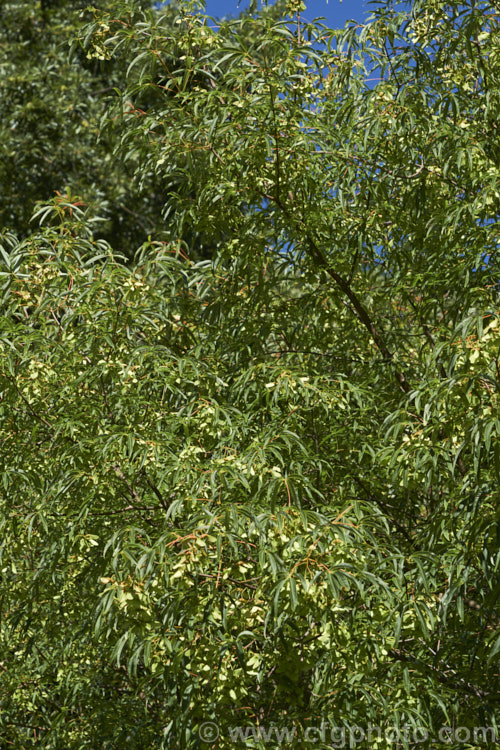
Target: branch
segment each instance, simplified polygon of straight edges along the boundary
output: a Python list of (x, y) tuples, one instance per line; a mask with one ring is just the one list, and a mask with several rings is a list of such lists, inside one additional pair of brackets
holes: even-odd
[(404, 650), (394, 649), (390, 649), (389, 654), (393, 659), (404, 662), (413, 664), (418, 669), (427, 671), (432, 673), (440, 683), (451, 687), (455, 690), (459, 687), (466, 693), (476, 696), (482, 700), (486, 698), (495, 698), (500, 697), (497, 693), (490, 693), (458, 676), (457, 672), (448, 665), (443, 665), (449, 670), (450, 674), (445, 673), (437, 667), (427, 664), (419, 659), (414, 657)]
[[(393, 363), (393, 355), (389, 350), (382, 335), (377, 329), (368, 312), (347, 281), (336, 271), (330, 266), (322, 252), (308, 233), (307, 238), (312, 255), (318, 266), (324, 268), (337, 285), (349, 299), (355, 311), (358, 318), (369, 332), (384, 359)], [(396, 381), (400, 389), (405, 393), (409, 393), (411, 388), (403, 372), (395, 368), (395, 375)]]
[(155, 494), (164, 510), (167, 511), (169, 510), (169, 506), (165, 500), (162, 494), (156, 485), (152, 481), (147, 474), (143, 468), (142, 472), (149, 486)]
[(401, 525), (397, 519), (392, 514), (385, 503), (369, 490), (364, 483), (359, 477), (353, 476), (354, 481), (359, 485), (365, 494), (368, 500), (375, 503), (379, 508), (390, 520), (396, 528), (413, 547), (418, 550), (421, 547), (415, 541), (408, 529)]
[[(383, 337), (376, 327), (369, 314), (347, 280), (331, 267), (322, 252), (309, 233), (302, 218), (297, 220), (278, 196), (262, 193), (263, 197), (276, 203), (289, 219), (292, 224), (301, 226), (310, 249), (310, 254), (318, 266), (325, 269), (336, 284), (347, 297), (351, 303), (358, 318), (369, 332), (384, 359), (393, 364), (395, 359), (389, 350)], [(409, 393), (412, 389), (403, 372), (395, 368), (394, 375), (399, 388), (405, 393)], [(289, 194), (293, 203), (293, 195)]]

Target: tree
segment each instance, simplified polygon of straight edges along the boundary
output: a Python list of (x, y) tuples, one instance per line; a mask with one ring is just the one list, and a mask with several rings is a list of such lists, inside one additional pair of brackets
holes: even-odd
[[(500, 470), (498, 229), (499, 155), (496, 139), (500, 55), (497, 12), (493, 3), (448, 3), (435, 0), (398, 10), (389, 3), (377, 4), (369, 23), (335, 31), (271, 9), (214, 27), (187, 2), (167, 24), (155, 12), (124, 22), (133, 4), (123, 6), (117, 21), (96, 19), (80, 37), (91, 55), (101, 46), (129, 62), (130, 86), (109, 116), (121, 135), (113, 140), (122, 161), (131, 153), (137, 179), (150, 174), (169, 187), (167, 219), (160, 238), (151, 237), (128, 265), (92, 228), (95, 217), (76, 196), (61, 194), (34, 212), (41, 228), (21, 241), (5, 234), (1, 333), (2, 569), (2, 698), (0, 724), (6, 744), (52, 748), (235, 747), (235, 727), (252, 727), (246, 746), (266, 748), (271, 725), (288, 730), (288, 747), (307, 747), (318, 735), (325, 746), (416, 747), (427, 737), (436, 747), (481, 742), (487, 727), (497, 732), (500, 653), (498, 507)], [(195, 238), (212, 236), (217, 251), (209, 261), (198, 261)]]
[[(0, 208), (0, 226), (24, 238), (31, 233), (30, 220), (36, 201), (50, 201), (57, 191), (78, 193), (101, 219), (94, 229), (97, 237), (105, 238), (117, 251), (130, 256), (150, 234), (159, 235), (162, 227), (161, 212), (164, 201), (161, 185), (147, 176), (142, 175), (143, 191), (133, 182), (133, 169), (125, 167), (113, 157), (114, 139), (119, 136), (110, 121), (106, 130), (100, 128), (102, 117), (106, 118), (112, 93), (125, 79), (128, 62), (117, 53), (111, 60), (103, 46), (83, 53), (78, 43), (79, 34), (99, 10), (89, 11), (87, 2), (54, 0), (37, 5), (31, 2), (7, 3), (2, 10), (2, 24), (0, 30), (0, 46), (2, 50), (0, 104), (5, 115), (0, 126), (3, 154), (0, 170), (2, 201)], [(112, 13), (114, 3), (93, 3), (105, 9)], [(152, 3), (136, 2), (136, 12)], [(117, 21), (121, 11), (115, 5)]]

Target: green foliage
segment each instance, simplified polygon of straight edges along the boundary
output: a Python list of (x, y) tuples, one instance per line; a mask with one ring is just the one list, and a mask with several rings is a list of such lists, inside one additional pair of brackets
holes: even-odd
[[(440, 727), (496, 727), (500, 692), (499, 541), (498, 486), (500, 479), (499, 363), (500, 329), (498, 230), (500, 191), (497, 127), (500, 54), (497, 11), (488, 3), (415, 2), (405, 13), (380, 2), (367, 25), (336, 31), (290, 18), (279, 6), (215, 26), (188, 3), (170, 7), (165, 16), (132, 3), (112, 5), (71, 29), (74, 73), (123, 77), (110, 107), (92, 109), (99, 141), (89, 141), (85, 164), (97, 162), (113, 148), (113, 170), (92, 178), (95, 192), (116, 189), (146, 202), (154, 231), (145, 243), (101, 230), (111, 215), (105, 200), (88, 200), (83, 177), (35, 206), (31, 232), (20, 238), (4, 231), (2, 242), (0, 345), (0, 457), (2, 490), (0, 520), (0, 733), (6, 748), (205, 748), (198, 731), (205, 721), (219, 725), (218, 749), (235, 747), (230, 730), (236, 726), (285, 726), (297, 732), (289, 747), (309, 747), (308, 727), (424, 728), (435, 747), (449, 747), (439, 734)], [(62, 148), (53, 165), (62, 171), (74, 131), (39, 137)], [(149, 196), (154, 184), (162, 185), (161, 208)], [(394, 744), (382, 738), (358, 746), (388, 748)], [(267, 743), (256, 735), (246, 746), (264, 749)], [(21, 210), (40, 196), (34, 186)]]
[[(132, 256), (139, 244), (162, 229), (161, 210), (163, 203), (162, 186), (143, 175), (145, 188), (142, 192), (133, 181), (133, 170), (126, 167), (112, 155), (116, 132), (101, 130), (101, 119), (106, 117), (115, 87), (121, 86), (125, 78), (128, 61), (116, 54), (113, 59), (92, 49), (82, 53), (77, 42), (84, 25), (97, 13), (85, 1), (37, 3), (26, 1), (3, 3), (0, 30), (0, 103), (3, 114), (0, 125), (0, 137), (2, 144), (0, 226), (25, 237), (33, 230), (30, 221), (35, 201), (51, 200), (56, 191), (65, 192), (68, 188), (96, 210), (103, 220), (99, 225), (98, 236), (106, 239), (128, 256)], [(111, 13), (113, 3), (99, 3)], [(115, 6), (118, 23), (120, 10)], [(101, 32), (107, 26), (101, 21)]]

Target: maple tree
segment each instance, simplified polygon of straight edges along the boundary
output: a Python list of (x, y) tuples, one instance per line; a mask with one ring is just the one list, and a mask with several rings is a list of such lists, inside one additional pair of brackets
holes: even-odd
[[(21, 748), (233, 747), (232, 726), (293, 726), (292, 747), (308, 747), (307, 729), (320, 726), (397, 728), (401, 747), (419, 746), (423, 729), (438, 747), (450, 746), (439, 729), (497, 728), (500, 655), (498, 489), (500, 462), (498, 391), (500, 364), (498, 217), (500, 198), (498, 128), (500, 55), (498, 10), (491, 2), (377, 3), (368, 22), (338, 30), (307, 22), (290, 3), (214, 24), (190, 3), (180, 3), (167, 12), (140, 8), (131, 1), (105, 7), (74, 33), (74, 47), (87, 60), (121, 61), (123, 80), (101, 114), (100, 132), (113, 150), (112, 168), (130, 173), (130, 191), (161, 183), (164, 201), (146, 241), (104, 236), (97, 229), (103, 206), (86, 200), (78, 180), (35, 205), (31, 232), (3, 234), (0, 400), (2, 475), (1, 732), (5, 742)], [(199, 730), (209, 720), (218, 726), (219, 739), (206, 743)], [(383, 734), (360, 747), (393, 747)], [(266, 738), (256, 732), (246, 745), (265, 748)]]

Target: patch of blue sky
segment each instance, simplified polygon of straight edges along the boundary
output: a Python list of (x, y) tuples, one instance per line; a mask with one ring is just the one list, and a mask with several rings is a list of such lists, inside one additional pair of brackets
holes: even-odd
[[(370, 0), (364, 0), (323, 0), (306, 0), (306, 10), (301, 14), (304, 22), (309, 23), (318, 18), (324, 18), (329, 28), (343, 28), (347, 21), (352, 20), (362, 23), (369, 13)], [(206, 0), (204, 12), (209, 16), (218, 19), (236, 17), (241, 13), (251, 8), (257, 11), (267, 4), (272, 5), (272, 3), (266, 3), (261, 0)], [(156, 6), (167, 5), (168, 2), (160, 3)]]

